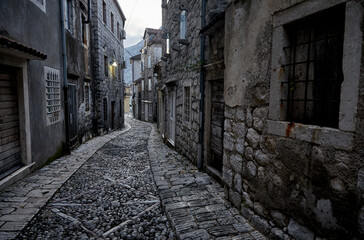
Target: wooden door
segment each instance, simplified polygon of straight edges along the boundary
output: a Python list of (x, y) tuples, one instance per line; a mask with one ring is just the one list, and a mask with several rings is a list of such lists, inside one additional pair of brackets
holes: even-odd
[(114, 129), (115, 127), (115, 101), (112, 101), (111, 104), (111, 128)]
[(2, 175), (8, 175), (12, 171), (22, 166), (21, 159), (21, 153), (20, 138), (19, 123), (18, 100), (18, 96), (16, 75), (16, 71), (12, 70), (8, 67), (0, 65), (0, 179)]
[(170, 112), (169, 119), (170, 125), (169, 123), (170, 131), (169, 138), (170, 142), (174, 145), (175, 139), (175, 107), (176, 97), (176, 93), (175, 91), (171, 91), (170, 96)]
[(210, 136), (210, 159), (211, 157), (210, 163), (212, 167), (221, 172), (223, 164), (223, 144), (224, 122), (224, 111), (225, 107), (224, 100), (224, 85), (223, 80), (218, 80), (216, 81), (211, 81), (211, 113)]
[(78, 114), (77, 95), (77, 88), (75, 84), (69, 84), (68, 87), (68, 96), (69, 116), (69, 136), (70, 142), (69, 147), (71, 148), (75, 147), (78, 141)]

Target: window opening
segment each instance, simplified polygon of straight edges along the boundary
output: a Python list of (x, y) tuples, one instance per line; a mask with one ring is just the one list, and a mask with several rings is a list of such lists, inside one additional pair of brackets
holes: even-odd
[(284, 70), (289, 72), (287, 80), (280, 83), (285, 92), (285, 96), (281, 101), (286, 107), (287, 120), (291, 122), (296, 122), (338, 128), (341, 85), (343, 79), (342, 62), (345, 12), (343, 6), (326, 11), (326, 13), (286, 26), (289, 39), (289, 45), (283, 48), (288, 57), (289, 63), (283, 65)]

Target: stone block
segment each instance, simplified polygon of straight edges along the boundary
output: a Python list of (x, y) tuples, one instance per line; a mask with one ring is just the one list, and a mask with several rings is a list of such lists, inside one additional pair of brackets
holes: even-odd
[(253, 118), (252, 113), (250, 108), (247, 108), (246, 113), (246, 123), (249, 128), (251, 128), (253, 125)]
[(336, 221), (337, 221), (334, 217), (332, 213), (332, 210), (331, 201), (327, 199), (321, 199), (317, 201), (317, 203), (316, 207), (313, 211), (316, 215), (316, 219), (326, 228), (333, 228), (337, 227)]
[(230, 107), (226, 106), (225, 111), (225, 118), (234, 119), (235, 119), (235, 109)]
[(310, 231), (307, 227), (303, 226), (297, 222), (292, 218), (289, 223), (288, 228), (288, 233), (298, 240), (312, 240), (314, 239), (314, 235), (312, 231)]
[(251, 218), (254, 214), (254, 212), (248, 208), (242, 205), (241, 208), (241, 213), (244, 218), (250, 221)]
[(237, 192), (231, 189), (229, 191), (229, 199), (236, 208), (240, 208), (241, 202), (241, 195)]
[(330, 183), (331, 188), (339, 192), (341, 192), (345, 191), (345, 186), (342, 180), (338, 178), (334, 178), (336, 179), (332, 179), (331, 178)]
[(270, 159), (269, 155), (266, 154), (261, 151), (262, 150), (257, 150), (254, 154), (254, 158), (259, 165), (264, 166), (268, 165), (270, 163)]
[(223, 139), (224, 144), (224, 148), (230, 151), (233, 151), (234, 149), (234, 142), (233, 137), (229, 134), (225, 132), (224, 135), (224, 141)]
[(236, 109), (236, 118), (241, 121), (244, 121), (245, 120), (245, 116), (244, 109), (239, 107), (239, 108)]
[(242, 168), (242, 156), (239, 154), (233, 154), (232, 156), (231, 154), (230, 161), (230, 165), (232, 169), (236, 172), (241, 172)]
[(244, 145), (245, 141), (245, 137), (243, 138), (238, 138), (237, 141), (236, 146), (235, 144), (236, 150), (236, 151), (242, 155), (244, 155), (245, 146)]
[(235, 173), (234, 180), (234, 188), (237, 192), (241, 193), (242, 191), (242, 181), (241, 176), (238, 172), (236, 175)]
[(261, 132), (263, 129), (265, 125), (264, 122), (265, 119), (267, 118), (268, 112), (266, 108), (255, 108), (253, 112), (253, 125), (254, 129)]
[(254, 129), (250, 128), (249, 127), (248, 132), (246, 138), (246, 140), (252, 148), (256, 148), (258, 146), (259, 142), (260, 136)]
[(246, 204), (248, 207), (252, 208), (254, 207), (254, 203), (253, 202), (250, 198), (249, 194), (247, 192), (243, 192), (242, 196), (244, 203), (242, 204)]
[(246, 133), (246, 127), (244, 122), (237, 122), (232, 130), (234, 131), (235, 135), (236, 138), (243, 137), (245, 137)]
[(247, 168), (250, 175), (255, 176), (256, 176), (257, 172), (257, 168), (255, 164), (251, 161), (250, 160), (247, 164)]
[(232, 187), (233, 177), (233, 171), (232, 173), (231, 169), (224, 167), (223, 168), (223, 180), (225, 184), (229, 187)]
[(253, 215), (251, 219), (251, 222), (254, 227), (261, 232), (267, 235), (269, 233), (270, 229), (269, 223), (268, 222), (257, 215)]
[(252, 148), (251, 147), (247, 147), (245, 150), (245, 158), (248, 160), (253, 160), (253, 152), (254, 152)]

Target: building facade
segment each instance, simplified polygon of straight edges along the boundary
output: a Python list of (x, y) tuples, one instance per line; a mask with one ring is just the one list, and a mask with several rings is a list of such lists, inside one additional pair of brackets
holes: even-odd
[(237, 209), (261, 231), (273, 239), (319, 239), (323, 237), (341, 239), (364, 238), (363, 161), (363, 108), (364, 100), (362, 91), (363, 79), (363, 1), (340, 0), (330, 1), (301, 0), (293, 1), (173, 1), (162, 1), (163, 27), (163, 62), (158, 85), (160, 101), (165, 101), (159, 107), (164, 116), (160, 118), (159, 130), (175, 148), (203, 169), (221, 181), (225, 188), (226, 196)]
[(92, 15), (93, 13), (91, 28), (93, 69), (94, 75), (94, 93), (93, 97), (94, 101), (94, 115), (96, 116), (93, 124), (98, 133), (103, 133), (113, 129), (119, 128), (124, 125), (124, 88), (123, 69), (125, 66), (123, 41), (125, 38), (125, 32), (124, 27), (126, 19), (117, 1), (115, 0), (92, 0)]
[(93, 88), (92, 83), (92, 70), (91, 49), (90, 26), (91, 22), (90, 19), (88, 1), (84, 0), (78, 1), (69, 0), (64, 1), (65, 31), (66, 42), (67, 60), (68, 103), (69, 117), (69, 125), (68, 129), (71, 148), (77, 146), (77, 144), (89, 140), (93, 135), (92, 127), (93, 107), (93, 97), (91, 93)]
[[(64, 113), (64, 95), (62, 90), (64, 85), (63, 65), (61, 59), (62, 53), (61, 20), (61, 13), (59, 1), (51, 0), (46, 2), (33, 0), (29, 1), (14, 0), (16, 1), (1, 1), (0, 6), (0, 27), (1, 31), (0, 42), (0, 84), (0, 173), (1, 177), (0, 188), (2, 189), (30, 172), (35, 168), (39, 168), (54, 158), (61, 156), (66, 146), (65, 122)], [(37, 26), (30, 30), (29, 26)], [(44, 34), (50, 32), (53, 34)]]
[(157, 121), (157, 97), (155, 88), (156, 82), (156, 78), (154, 75), (154, 66), (160, 61), (162, 53), (162, 45), (161, 30), (157, 29), (146, 28), (144, 33), (143, 40), (143, 47), (141, 50), (141, 120), (153, 122)]

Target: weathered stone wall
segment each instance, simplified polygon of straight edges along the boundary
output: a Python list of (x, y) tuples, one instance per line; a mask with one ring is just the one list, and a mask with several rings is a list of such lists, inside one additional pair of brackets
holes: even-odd
[[(224, 157), (223, 177), (227, 196), (238, 209), (266, 234), (282, 238), (286, 232), (297, 239), (313, 239), (318, 236), (325, 236), (335, 239), (347, 239), (364, 233), (363, 188), (363, 121), (364, 117), (363, 78), (363, 62), (360, 66), (360, 76), (359, 90), (353, 87), (350, 91), (359, 91), (359, 100), (357, 108), (355, 131), (333, 130), (316, 126), (311, 127), (314, 132), (310, 135), (303, 124), (296, 124), (294, 128), (287, 124), (278, 129), (276, 125), (271, 125), (269, 114), (270, 90), (272, 86), (271, 77), (276, 70), (272, 66), (272, 52), (282, 50), (272, 48), (273, 41), (280, 41), (273, 38), (274, 16), (279, 15), (283, 9), (291, 9), (290, 16), (298, 15), (307, 16), (306, 12), (295, 12), (295, 8), (314, 12), (346, 1), (282, 1), (236, 1), (230, 5), (226, 13), (225, 26), (225, 99), (226, 103), (225, 114)], [(363, 1), (348, 1), (347, 9), (351, 8), (356, 14), (347, 15), (346, 21), (353, 21), (362, 24)], [(361, 63), (350, 62), (351, 64), (344, 64), (343, 68), (349, 68)], [(341, 136), (350, 136), (344, 142), (340, 142)], [(362, 31), (357, 31), (360, 37), (357, 41), (362, 41)], [(350, 32), (350, 27), (347, 23), (345, 31)]]
[[(169, 33), (170, 39), (170, 58), (164, 63), (163, 74), (165, 82), (174, 82), (167, 84), (168, 89), (166, 92), (166, 116), (169, 116), (171, 106), (168, 92), (172, 91), (172, 89), (176, 89), (176, 131), (175, 146), (177, 150), (194, 162), (196, 162), (198, 150), (199, 108), (199, 80), (200, 58), (200, 37), (199, 32), (200, 28), (200, 0), (194, 0), (192, 1), (170, 1), (165, 9), (163, 9), (163, 31)], [(191, 122), (187, 124), (184, 120), (183, 100), (184, 86), (191, 86)], [(186, 37), (188, 45), (179, 44), (180, 34), (180, 23), (179, 21), (181, 12), (180, 8), (180, 4), (184, 4), (184, 8), (187, 12), (187, 26)], [(168, 117), (166, 117), (166, 128), (168, 137), (170, 127)], [(166, 53), (166, 44), (164, 40), (162, 55)]]
[(66, 30), (67, 67), (67, 72), (71, 81), (77, 86), (77, 92), (78, 124), (78, 134), (80, 143), (89, 140), (92, 136), (92, 119), (93, 105), (92, 96), (90, 96), (90, 111), (86, 111), (85, 100), (85, 82), (89, 82), (91, 91), (91, 83), (90, 83), (92, 76), (91, 69), (92, 60), (91, 62), (90, 28), (89, 24), (85, 24), (87, 36), (87, 43), (84, 43), (82, 38), (81, 21), (81, 14), (84, 13), (87, 21), (87, 7), (88, 9), (87, 1), (83, 1), (82, 3), (85, 9), (81, 10), (81, 2), (74, 2), (73, 13), (73, 18), (74, 18), (72, 31)]
[[(93, 55), (95, 86), (96, 91), (95, 96), (95, 112), (97, 124), (95, 123), (99, 133), (102, 133), (111, 129), (111, 110), (111, 103), (115, 101), (114, 118), (114, 127), (119, 128), (123, 126), (124, 122), (124, 110), (123, 104), (124, 98), (123, 75), (123, 71), (119, 65), (117, 67), (116, 78), (112, 79), (110, 72), (108, 78), (104, 72), (104, 56), (107, 56), (110, 63), (113, 59), (119, 64), (123, 61), (124, 52), (123, 41), (117, 38), (117, 22), (121, 23), (119, 28), (123, 28), (124, 24), (115, 0), (105, 0), (107, 8), (107, 25), (103, 21), (103, 0), (92, 0), (92, 7), (93, 13), (91, 34), (93, 47), (92, 52)], [(111, 31), (111, 16), (110, 11), (112, 11), (114, 18), (114, 32)], [(103, 99), (107, 98), (107, 112), (104, 113), (103, 106)], [(104, 114), (107, 114), (107, 120), (104, 122)]]

